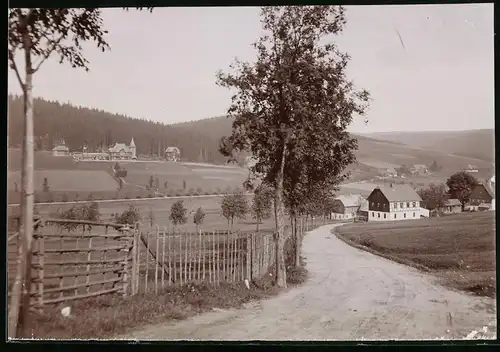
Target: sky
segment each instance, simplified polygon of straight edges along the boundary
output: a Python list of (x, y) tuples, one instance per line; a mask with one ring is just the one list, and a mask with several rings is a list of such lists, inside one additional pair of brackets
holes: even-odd
[[(104, 26), (109, 32), (106, 38), (111, 47), (110, 51), (103, 53), (92, 45), (85, 47), (85, 54), (90, 63), (90, 72), (59, 64), (56, 58), (51, 58), (44, 63), (34, 78), (34, 95), (48, 99), (166, 123), (174, 123), (225, 115), (230, 103), (231, 94), (227, 89), (216, 86), (215, 74), (219, 70), (227, 71), (235, 58), (252, 62), (256, 56), (252, 44), (262, 32), (259, 16), (260, 9), (254, 7), (156, 8), (153, 12), (116, 9), (103, 9)], [(349, 53), (352, 58), (346, 71), (357, 87), (369, 90), (373, 99), (367, 114), (368, 124), (364, 124), (364, 118), (356, 117), (349, 128), (350, 132), (363, 133), (395, 131), (458, 130), (494, 128), (494, 47), (493, 4), (370, 6), (347, 6), (347, 24), (344, 32), (335, 39), (341, 50)], [(13, 72), (9, 70), (8, 82), (9, 92), (19, 94), (21, 90)]]

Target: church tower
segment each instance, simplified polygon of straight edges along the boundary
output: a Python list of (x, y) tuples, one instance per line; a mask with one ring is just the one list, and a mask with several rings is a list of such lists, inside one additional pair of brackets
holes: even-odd
[(130, 146), (129, 146), (132, 152), (132, 158), (135, 159), (137, 158), (136, 151), (136, 147), (133, 136), (130, 143)]

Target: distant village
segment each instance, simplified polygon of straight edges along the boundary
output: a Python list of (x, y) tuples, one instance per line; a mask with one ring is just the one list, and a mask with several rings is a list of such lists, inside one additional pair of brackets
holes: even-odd
[(376, 186), (366, 198), (360, 194), (356, 194), (340, 195), (334, 199), (335, 211), (332, 215), (332, 219), (341, 220), (382, 221), (412, 220), (443, 214), (448, 214), (459, 213), (463, 211), (495, 211), (495, 175), (486, 182), (480, 183), (473, 188), (471, 193), (469, 201), (463, 208), (461, 202), (457, 199), (447, 199), (444, 206), (432, 212), (425, 208), (422, 198), (418, 194), (413, 187), (407, 184), (391, 184), (387, 186), (383, 185)]
[[(107, 148), (102, 148), (95, 152), (89, 152), (87, 147), (83, 146), (81, 152), (71, 152), (63, 140), (52, 149), (52, 156), (72, 156), (75, 161), (86, 161), (127, 160), (137, 160), (138, 158), (136, 145), (133, 136), (129, 144), (123, 143), (115, 143), (115, 145)], [(180, 149), (174, 146), (172, 146), (165, 149), (160, 157), (166, 161), (178, 162), (180, 159)]]

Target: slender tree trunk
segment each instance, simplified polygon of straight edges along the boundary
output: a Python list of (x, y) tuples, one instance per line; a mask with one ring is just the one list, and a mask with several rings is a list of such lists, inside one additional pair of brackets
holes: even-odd
[(276, 179), (275, 200), (276, 223), (277, 227), (275, 242), (276, 250), (276, 285), (281, 288), (287, 288), (286, 279), (286, 271), (284, 253), (284, 230), (285, 226), (283, 196), (283, 184), (285, 160), (287, 148), (287, 141), (286, 139), (283, 148), (281, 163)]
[(256, 232), (260, 231), (259, 230), (260, 219), (258, 216), (257, 219)]
[[(18, 305), (18, 322), (16, 336), (19, 337), (25, 335), (28, 321), (28, 316), (30, 299), (31, 281), (31, 256), (33, 232), (34, 194), (34, 186), (33, 182), (34, 174), (34, 132), (33, 111), (32, 80), (33, 76), (29, 43), (29, 37), (24, 38), (26, 70), (26, 77), (24, 91), (24, 139), (22, 155), (23, 163), (22, 175), (23, 191), (23, 195), (21, 205), (21, 215), (23, 230), (21, 241), (21, 251), (22, 255), (21, 259), (20, 268), (24, 277), (21, 290), (21, 299), (17, 302), (11, 302), (12, 306)], [(19, 293), (19, 286), (14, 293)]]

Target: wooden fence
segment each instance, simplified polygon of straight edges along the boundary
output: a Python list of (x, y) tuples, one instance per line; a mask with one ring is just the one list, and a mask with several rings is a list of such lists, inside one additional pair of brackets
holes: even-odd
[[(224, 282), (232, 283), (259, 278), (266, 274), (275, 263), (276, 258), (274, 232), (237, 232), (231, 233), (220, 231), (189, 233), (169, 230), (158, 226), (146, 227), (137, 226), (132, 229), (120, 224), (56, 219), (39, 219), (34, 235), (32, 251), (30, 305), (38, 310), (48, 305), (108, 294), (134, 295), (145, 292), (156, 292), (168, 286), (203, 282), (218, 285)], [(19, 243), (18, 232), (8, 235), (8, 280), (9, 292), (15, 278)], [(298, 221), (299, 236), (321, 222), (315, 224), (310, 221)], [(286, 236), (291, 234), (289, 227)]]
[(157, 293), (160, 288), (167, 286), (204, 282), (217, 285), (223, 282), (235, 282), (252, 279), (263, 275), (274, 262), (274, 237), (272, 233), (238, 232), (231, 233), (220, 231), (192, 233), (170, 231), (165, 227), (154, 226), (143, 230), (137, 229), (134, 243), (139, 243), (134, 252), (133, 266), (131, 294), (153, 290)]
[[(31, 305), (39, 309), (45, 305), (86, 298), (105, 294), (116, 293), (126, 294), (129, 281), (128, 274), (131, 268), (132, 250), (134, 231), (123, 230), (123, 225), (73, 220), (45, 219), (42, 225), (35, 230), (33, 241), (31, 267)], [(10, 255), (17, 252), (18, 241), (9, 241), (8, 271), (9, 287), (13, 286), (16, 256)]]

